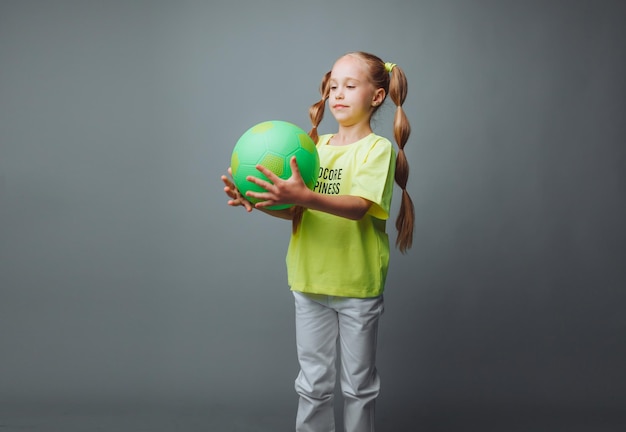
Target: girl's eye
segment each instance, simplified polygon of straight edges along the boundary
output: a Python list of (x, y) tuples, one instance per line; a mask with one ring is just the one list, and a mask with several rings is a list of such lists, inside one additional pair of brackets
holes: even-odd
[(349, 86), (345, 86), (350, 89), (353, 89), (357, 86), (353, 85), (347, 85)]
[(330, 90), (336, 90), (337, 87), (335, 86), (330, 86)]

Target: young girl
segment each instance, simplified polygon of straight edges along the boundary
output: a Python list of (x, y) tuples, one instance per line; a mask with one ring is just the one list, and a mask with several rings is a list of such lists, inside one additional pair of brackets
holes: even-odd
[[(414, 216), (413, 204), (406, 190), (408, 166), (403, 149), (410, 133), (410, 126), (402, 108), (407, 92), (406, 78), (401, 68), (368, 53), (355, 52), (343, 55), (325, 75), (320, 88), (322, 99), (310, 107), (310, 115), (313, 127), (309, 134), (317, 144), (320, 157), (320, 173), (314, 190), (308, 190), (301, 177), (295, 159), (291, 160), (292, 176), (284, 181), (262, 166), (257, 167), (271, 182), (249, 177), (251, 181), (264, 188), (265, 192), (247, 192), (247, 196), (264, 200), (253, 206), (236, 188), (230, 178), (222, 176), (230, 206), (245, 206), (247, 212), (255, 208), (277, 217), (292, 220), (293, 230), (286, 258), (289, 284), (295, 298), (297, 352), (300, 368), (295, 384), (299, 399), (295, 430), (308, 432), (335, 431), (333, 400), (336, 376), (337, 341), (339, 347), (341, 388), (344, 401), (344, 423), (346, 432), (374, 431), (374, 404), (379, 391), (379, 379), (375, 365), (378, 320), (383, 312), (383, 292), (389, 261), (389, 241), (384, 227), (389, 216), (394, 176), (402, 191), (402, 201), (396, 224), (398, 230), (397, 245), (403, 253), (411, 247)], [(389, 95), (397, 106), (394, 122), (394, 136), (399, 148), (397, 157), (390, 141), (373, 133), (370, 122), (373, 115)], [(337, 133), (319, 136), (316, 129), (322, 120), (326, 102), (339, 125)], [(270, 210), (265, 207), (278, 204), (295, 204), (290, 209)]]

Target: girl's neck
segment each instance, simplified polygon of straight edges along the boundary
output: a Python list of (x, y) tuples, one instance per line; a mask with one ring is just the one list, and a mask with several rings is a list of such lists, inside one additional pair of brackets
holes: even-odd
[(369, 125), (362, 127), (340, 127), (337, 133), (332, 136), (329, 145), (339, 146), (348, 145), (358, 141), (364, 138), (372, 133), (371, 127)]

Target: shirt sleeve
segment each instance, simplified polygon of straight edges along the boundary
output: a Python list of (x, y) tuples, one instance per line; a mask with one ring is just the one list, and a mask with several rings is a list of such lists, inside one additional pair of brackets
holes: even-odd
[(372, 143), (372, 144), (364, 155), (354, 180), (351, 194), (363, 197), (373, 203), (368, 212), (371, 216), (384, 220), (388, 220), (393, 189), (393, 185), (395, 170), (395, 153), (391, 142), (384, 138), (380, 137)]

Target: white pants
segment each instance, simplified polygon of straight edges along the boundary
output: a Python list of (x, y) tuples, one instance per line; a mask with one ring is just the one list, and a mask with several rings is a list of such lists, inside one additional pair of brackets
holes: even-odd
[(295, 381), (295, 390), (300, 395), (296, 420), (296, 432), (334, 432), (335, 428), (333, 400), (336, 377), (337, 340), (339, 341), (341, 370), (340, 375), (341, 388), (344, 401), (344, 426), (346, 432), (374, 432), (374, 420), (375, 400), (379, 393), (380, 382), (375, 365), (378, 323), (384, 309), (383, 297), (361, 299), (305, 294), (294, 291), (296, 318), (296, 335), (297, 349), (300, 371)]

